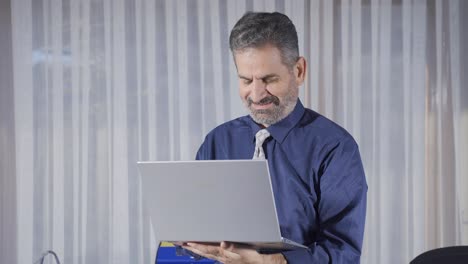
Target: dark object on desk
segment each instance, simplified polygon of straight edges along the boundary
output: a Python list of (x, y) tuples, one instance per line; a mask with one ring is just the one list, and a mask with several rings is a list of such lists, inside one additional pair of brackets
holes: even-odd
[(448, 263), (453, 264), (464, 264), (468, 263), (468, 246), (453, 246), (455, 247), (450, 247), (434, 249), (423, 253), (418, 256), (409, 263), (411, 264), (444, 264)]
[(53, 256), (56, 264), (61, 264), (59, 259), (56, 253), (52, 250), (46, 250), (39, 259), (34, 262), (34, 264), (38, 264), (36, 263), (42, 264), (44, 263), (45, 259), (49, 254)]

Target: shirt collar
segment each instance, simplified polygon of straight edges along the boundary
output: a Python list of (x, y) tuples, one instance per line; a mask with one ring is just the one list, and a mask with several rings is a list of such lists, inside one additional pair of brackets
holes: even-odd
[[(273, 138), (281, 144), (291, 129), (295, 127), (302, 117), (305, 111), (305, 109), (299, 98), (293, 111), (286, 117), (280, 121), (268, 127), (267, 128)], [(252, 142), (255, 138), (255, 134), (262, 129), (260, 125), (254, 122), (252, 118), (249, 115), (251, 129), (252, 133)]]

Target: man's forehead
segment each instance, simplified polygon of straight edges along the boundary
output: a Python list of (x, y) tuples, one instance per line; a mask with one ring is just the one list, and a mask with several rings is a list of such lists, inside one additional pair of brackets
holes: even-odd
[(234, 60), (239, 76), (247, 77), (251, 78), (253, 74), (257, 78), (268, 75), (273, 74), (278, 74), (287, 68), (282, 61), (280, 53), (278, 49), (274, 47), (264, 47), (260, 48), (250, 48), (239, 51), (234, 53)]
[(279, 55), (280, 57), (281, 53), (280, 50), (275, 46), (271, 44), (267, 43), (265, 44), (260, 46), (246, 47), (242, 49), (233, 51), (234, 57), (238, 55), (242, 55), (247, 56), (253, 55), (261, 53), (268, 53), (272, 55)]

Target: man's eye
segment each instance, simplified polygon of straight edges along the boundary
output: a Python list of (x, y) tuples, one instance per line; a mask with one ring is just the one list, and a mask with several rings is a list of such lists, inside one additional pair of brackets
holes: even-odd
[(252, 83), (252, 80), (243, 79), (243, 83), (247, 85)]
[(264, 79), (263, 82), (267, 84), (269, 83), (273, 83), (277, 81), (279, 79), (275, 78), (267, 78), (269, 79)]

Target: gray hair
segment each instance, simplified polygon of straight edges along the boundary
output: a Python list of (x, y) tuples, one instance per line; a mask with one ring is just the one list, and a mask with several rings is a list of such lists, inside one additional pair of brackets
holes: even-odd
[(295, 64), (299, 57), (298, 38), (295, 26), (292, 22), (286, 15), (276, 12), (272, 13), (258, 12), (246, 12), (233, 28), (230, 34), (230, 48), (233, 54), (236, 52), (240, 52), (247, 48), (258, 48), (268, 44), (272, 45), (279, 49), (283, 63), (291, 69)]

